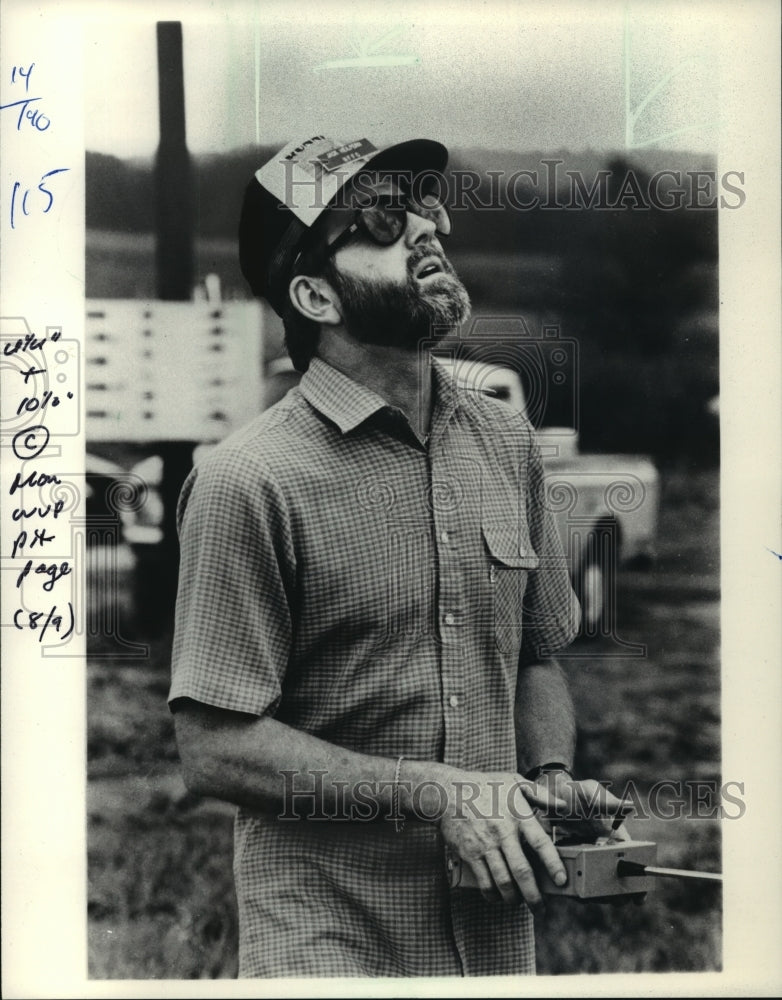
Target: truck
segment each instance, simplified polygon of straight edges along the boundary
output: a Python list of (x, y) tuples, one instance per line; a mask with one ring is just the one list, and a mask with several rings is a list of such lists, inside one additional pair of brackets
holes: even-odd
[(582, 608), (581, 634), (588, 639), (610, 634), (616, 622), (617, 575), (620, 568), (649, 569), (655, 562), (660, 498), (659, 472), (651, 458), (643, 455), (602, 453), (584, 454), (580, 452), (578, 431), (574, 426), (538, 425), (527, 401), (521, 376), (513, 367), (473, 358), (457, 358), (452, 355), (435, 356), (438, 362), (452, 373), (458, 385), (499, 399), (532, 421), (541, 453), (545, 476), (545, 501), (555, 518), (574, 587)]

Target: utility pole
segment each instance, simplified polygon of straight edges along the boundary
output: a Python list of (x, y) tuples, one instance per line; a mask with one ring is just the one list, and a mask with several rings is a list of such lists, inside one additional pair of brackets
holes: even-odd
[[(157, 299), (169, 301), (191, 301), (194, 281), (194, 230), (191, 163), (186, 142), (182, 22), (157, 22), (158, 83), (160, 140), (155, 160), (156, 235), (155, 256)], [(183, 483), (191, 468), (195, 441), (167, 440), (159, 442), (157, 447), (163, 463), (160, 491), (163, 504), (162, 540), (156, 562), (145, 574), (139, 574), (136, 604), (152, 633), (162, 630), (168, 625), (176, 594), (179, 559), (176, 525), (177, 499)]]
[(193, 209), (191, 164), (186, 142), (182, 28), (181, 22), (157, 22), (157, 39), (160, 140), (155, 161), (156, 233), (156, 278), (157, 298), (161, 300), (187, 301), (191, 299), (193, 284)]

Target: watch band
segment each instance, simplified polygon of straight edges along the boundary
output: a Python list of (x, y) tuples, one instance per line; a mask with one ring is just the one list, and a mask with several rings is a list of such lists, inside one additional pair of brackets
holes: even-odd
[(539, 765), (534, 768), (525, 775), (528, 780), (537, 781), (542, 775), (558, 772), (563, 772), (572, 778), (572, 773), (567, 765), (559, 762), (550, 762), (545, 764)]

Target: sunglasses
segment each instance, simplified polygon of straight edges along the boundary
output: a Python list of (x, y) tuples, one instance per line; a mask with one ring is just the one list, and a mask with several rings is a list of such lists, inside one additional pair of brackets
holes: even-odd
[(357, 209), (352, 223), (331, 243), (324, 249), (327, 259), (357, 235), (367, 238), (376, 245), (387, 247), (397, 242), (406, 230), (408, 212), (434, 222), (438, 236), (448, 236), (451, 231), (451, 220), (445, 207), (433, 194), (414, 199), (411, 195), (402, 196), (396, 195)]

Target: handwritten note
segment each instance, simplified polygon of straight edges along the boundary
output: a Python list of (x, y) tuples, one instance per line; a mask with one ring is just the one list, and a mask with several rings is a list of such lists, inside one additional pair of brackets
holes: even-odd
[[(3, 320), (2, 340), (4, 425), (13, 424), (13, 431), (4, 431), (4, 445), (10, 437), (10, 451), (16, 467), (6, 493), (10, 500), (5, 527), (6, 551), (13, 565), (13, 585), (18, 594), (13, 614), (14, 629), (32, 634), (37, 642), (69, 639), (77, 621), (70, 589), (60, 583), (74, 573), (69, 520), (75, 497), (61, 473), (51, 471), (52, 439), (64, 432), (72, 434), (78, 423), (75, 390), (67, 387), (69, 380), (77, 386), (78, 374), (68, 371), (67, 361), (78, 355), (69, 352), (58, 327), (42, 337), (29, 330), (24, 319)], [(26, 332), (15, 336), (7, 332), (15, 325), (24, 327)], [(63, 385), (62, 390), (49, 387)]]
[[(74, 580), (76, 566), (70, 519), (81, 498), (79, 488), (74, 489), (72, 470), (56, 462), (63, 457), (62, 438), (79, 434), (78, 341), (64, 336), (60, 324), (36, 330), (25, 316), (0, 317), (3, 379), (2, 440), (5, 474), (3, 478), (3, 570), (6, 595), (10, 583), (15, 598), (4, 601), (4, 624), (42, 646), (66, 642), (73, 635), (77, 621)], [(56, 224), (48, 222), (49, 233), (41, 232), (42, 216), (55, 219), (62, 178), (71, 168), (63, 163), (63, 136), (43, 88), (46, 79), (34, 60), (20, 60), (4, 70), (1, 112), (5, 152), (13, 166), (3, 177), (5, 213), (1, 221), (4, 244), (10, 254), (25, 254), (30, 270), (40, 261), (42, 273), (37, 275), (42, 285), (50, 279), (44, 256), (35, 253), (42, 234), (48, 240), (56, 237)], [(24, 244), (17, 243), (26, 224), (29, 228)]]
[[(18, 930), (12, 947), (19, 963), (16, 974), (3, 962), (3, 994), (54, 995), (84, 977), (84, 954), (67, 929), (79, 925), (83, 905), (75, 898), (86, 877), (77, 860), (84, 856), (84, 801), (86, 640), (89, 629), (86, 565), (87, 542), (83, 383), (84, 287), (84, 38), (72, 5), (5, 0), (0, 6), (0, 335), (0, 628), (3, 655), (2, 692), (5, 838), (16, 873), (25, 873), (23, 887), (9, 867), (3, 866), (4, 895), (23, 902), (25, 916), (9, 919)], [(47, 961), (32, 968), (30, 944), (47, 940)]]
[[(36, 64), (30, 63), (27, 67), (20, 65), (12, 67), (10, 74), (12, 87), (17, 88), (22, 96), (1, 105), (0, 109), (3, 113), (15, 115), (16, 131), (21, 133), (25, 128), (42, 134), (49, 130), (52, 122), (38, 103), (43, 99), (39, 96), (29, 96), (30, 81)], [(55, 200), (54, 188), (51, 179), (65, 172), (70, 168), (59, 166), (47, 171), (36, 180), (13, 180), (10, 198), (9, 222), (12, 229), (16, 228), (20, 215), (27, 216), (36, 211), (45, 214), (51, 211)]]
[[(58, 521), (66, 510), (66, 497), (43, 499), (42, 490), (62, 485), (62, 478), (55, 473), (40, 471), (33, 463), (47, 450), (52, 434), (49, 425), (57, 423), (56, 408), (74, 399), (74, 391), (68, 390), (61, 396), (50, 389), (39, 388), (38, 379), (48, 376), (47, 345), (55, 346), (61, 341), (61, 330), (54, 330), (49, 337), (38, 338), (32, 333), (3, 343), (3, 357), (20, 360), (35, 355), (38, 360), (28, 366), (25, 360), (18, 369), (20, 392), (14, 416), (21, 419), (21, 426), (13, 435), (11, 442), (12, 451), (19, 464), (8, 491), (14, 503), (11, 513), (11, 560), (19, 560), (21, 567), (15, 582), (18, 591), (29, 578), (39, 583), (43, 594), (53, 596), (57, 582), (74, 572), (70, 560), (49, 560), (48, 555), (56, 546)], [(34, 632), (41, 643), (50, 629), (63, 641), (73, 633), (74, 611), (71, 600), (42, 607), (33, 587), (32, 604), (21, 601), (14, 613), (14, 628)]]

